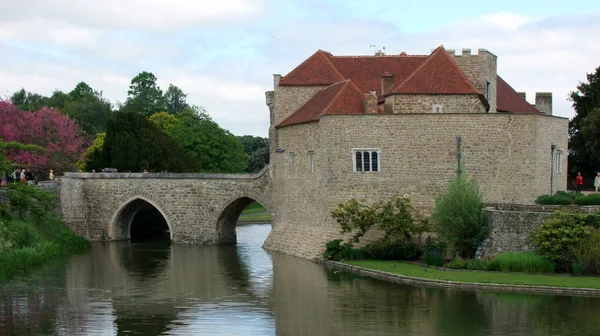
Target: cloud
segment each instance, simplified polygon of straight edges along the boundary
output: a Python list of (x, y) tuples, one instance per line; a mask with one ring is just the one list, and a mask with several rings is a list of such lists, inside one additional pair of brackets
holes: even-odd
[(29, 0), (27, 1), (6, 1), (0, 7), (0, 22), (27, 20), (41, 18), (59, 20), (83, 27), (99, 29), (143, 29), (155, 31), (171, 31), (188, 27), (215, 24), (232, 23), (254, 19), (263, 12), (267, 0), (221, 0), (217, 1), (199, 0), (108, 0), (96, 1), (60, 0), (49, 1), (45, 0)]
[(264, 101), (264, 91), (272, 90), (272, 74), (277, 73), (285, 75), (318, 49), (324, 49), (336, 55), (361, 55), (373, 53), (370, 45), (376, 44), (378, 48), (386, 47), (387, 53), (429, 54), (430, 50), (440, 45), (458, 50), (462, 48), (486, 48), (498, 56), (498, 73), (518, 91), (526, 91), (531, 103), (536, 91), (550, 91), (554, 93), (554, 114), (569, 117), (574, 113), (566, 97), (571, 90), (599, 65), (600, 47), (595, 41), (600, 32), (600, 14), (593, 14), (534, 18), (511, 12), (491, 13), (466, 20), (459, 20), (439, 28), (417, 33), (405, 33), (400, 23), (373, 17), (347, 17), (336, 7), (310, 1), (293, 4), (295, 12), (290, 16), (285, 4), (269, 1), (223, 0), (214, 4), (214, 8), (204, 2), (182, 1), (128, 1), (123, 3), (112, 0), (90, 2), (83, 6), (74, 1), (58, 0), (51, 4), (40, 0), (0, 4), (0, 63), (9, 65), (0, 68), (0, 96), (22, 88), (48, 95), (56, 88), (69, 92), (78, 81), (83, 81), (100, 90), (113, 102), (124, 101), (130, 80), (141, 71), (151, 71), (158, 77), (160, 86), (165, 90), (170, 82), (188, 92), (188, 102), (206, 107), (208, 112), (220, 125), (236, 134), (250, 134), (264, 136), (268, 134), (269, 113)]

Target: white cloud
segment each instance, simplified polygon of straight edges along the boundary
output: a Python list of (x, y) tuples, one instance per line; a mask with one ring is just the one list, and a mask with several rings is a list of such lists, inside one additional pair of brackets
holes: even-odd
[(265, 0), (220, 0), (216, 1), (202, 0), (113, 0), (91, 1), (69, 0), (28, 0), (26, 1), (5, 1), (0, 6), (0, 21), (28, 20), (38, 18), (54, 19), (71, 23), (79, 26), (104, 29), (147, 29), (157, 31), (169, 31), (194, 26), (223, 23), (230, 23), (254, 18), (264, 10)]

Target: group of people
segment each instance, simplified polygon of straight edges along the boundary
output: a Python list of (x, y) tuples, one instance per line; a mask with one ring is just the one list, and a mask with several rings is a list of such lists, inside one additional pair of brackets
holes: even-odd
[[(29, 169), (22, 168), (24, 169), (16, 168), (10, 175), (2, 174), (0, 184), (2, 187), (6, 187), (10, 183), (14, 182), (27, 183), (31, 184), (35, 183), (34, 173)], [(50, 170), (48, 176), (49, 180), (54, 180), (55, 176), (52, 169)]]
[[(576, 176), (574, 181), (576, 193), (580, 193), (583, 189), (583, 177), (581, 173), (582, 172), (577, 172), (577, 176)], [(597, 174), (594, 180), (594, 184), (595, 192), (599, 192), (600, 186), (600, 172), (597, 172)]]

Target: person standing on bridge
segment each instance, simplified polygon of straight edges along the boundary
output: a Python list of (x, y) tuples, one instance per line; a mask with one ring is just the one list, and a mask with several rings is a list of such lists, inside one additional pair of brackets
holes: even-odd
[(583, 188), (583, 178), (580, 172), (578, 172), (576, 177), (575, 180), (576, 193), (581, 193), (581, 192)]
[(52, 181), (56, 178), (55, 177), (52, 168), (49, 173), (49, 180)]

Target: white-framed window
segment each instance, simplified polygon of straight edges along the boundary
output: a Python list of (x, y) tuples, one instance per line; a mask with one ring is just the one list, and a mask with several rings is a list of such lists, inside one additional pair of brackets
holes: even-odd
[(356, 149), (352, 149), (353, 171), (356, 172), (380, 172), (380, 149), (366, 148), (364, 149), (358, 148)]
[(556, 173), (561, 173), (563, 170), (562, 159), (563, 155), (563, 151), (561, 150), (556, 150), (554, 157), (555, 161), (554, 164), (554, 168)]
[(290, 166), (290, 170), (292, 173), (295, 169), (295, 156), (294, 152), (290, 152), (289, 155)]
[(432, 108), (433, 113), (442, 113), (443, 111), (443, 109), (442, 104), (434, 104)]
[(308, 164), (309, 172), (314, 172), (314, 151), (309, 151), (308, 154)]

